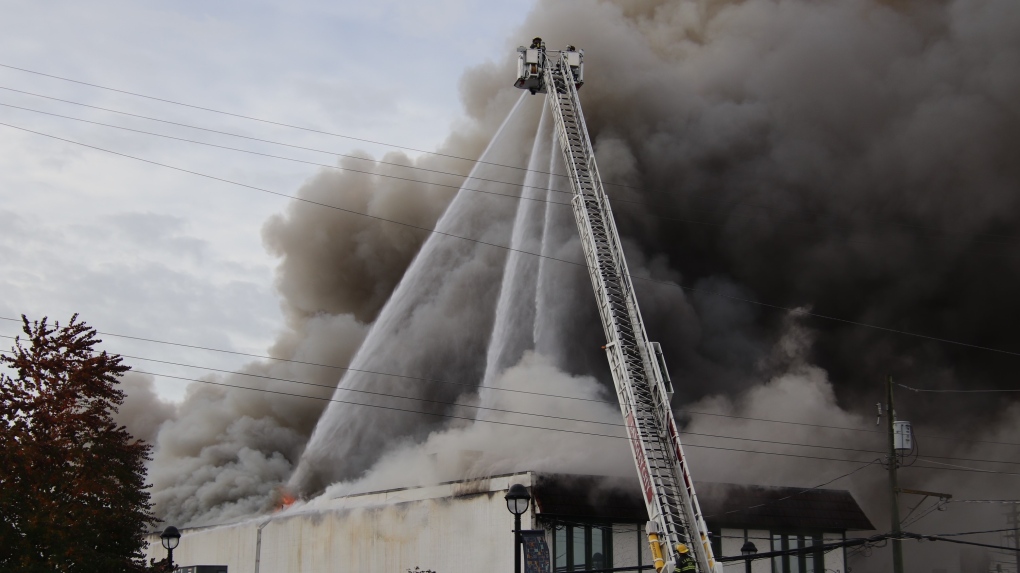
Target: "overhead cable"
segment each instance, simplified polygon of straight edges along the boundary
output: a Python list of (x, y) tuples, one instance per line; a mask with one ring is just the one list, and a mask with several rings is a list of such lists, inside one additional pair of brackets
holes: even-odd
[[(576, 262), (459, 235), (332, 205), (215, 176), (167, 164), (154, 161), (80, 142), (9, 124), (0, 122), (1, 125), (22, 131), (108, 153), (122, 157), (230, 184), (249, 189), (335, 210), (395, 224), (431, 233), (485, 245), (504, 250), (552, 260), (583, 268), (587, 263)], [(871, 329), (997, 353), (1020, 357), (1020, 352), (1000, 349), (911, 332), (812, 312), (802, 308), (793, 308), (754, 300), (718, 292), (683, 285), (670, 281), (632, 275), (627, 275), (632, 279), (648, 283), (657, 284), (761, 306), (794, 314), (838, 322)]]
[(952, 499), (947, 501), (950, 503), (963, 503), (986, 504), (1020, 504), (1020, 500), (962, 500)]
[[(257, 374), (240, 372), (134, 356), (119, 354), (117, 355), (123, 357), (206, 370), (235, 375), (322, 388), (327, 390), (349, 392), (449, 406), (552, 419), (564, 421), (595, 424), (616, 427), (624, 427), (624, 424), (617, 422), (606, 422), (500, 408), (472, 405), (454, 401), (446, 401), (352, 388), (347, 388)], [(866, 453), (882, 453), (877, 451), (832, 446), (797, 443), (684, 431), (681, 435), (754, 442), (788, 446), (827, 449)], [(133, 368), (133, 372), (152, 376), (192, 380), (163, 373), (150, 372)], [(474, 386), (477, 390), (498, 388)], [(1, 354), (10, 354), (9, 351), (0, 350)], [(0, 335), (4, 338), (14, 338), (6, 335)]]
[(850, 476), (880, 461), (876, 459), (866, 463), (851, 471), (831, 479), (825, 482), (809, 488), (806, 488), (782, 498), (739, 509), (732, 510), (704, 516), (706, 519), (714, 517), (736, 513), (771, 505), (787, 500), (810, 491), (816, 490), (832, 483)]
[[(0, 85), (0, 89), (69, 104), (182, 127), (254, 141), (402, 168), (524, 188), (540, 189), (555, 193), (572, 194), (572, 191), (557, 189), (547, 186), (527, 185), (405, 164), (374, 159), (292, 144), (172, 121), (54, 97)], [(370, 172), (284, 157), (155, 133), (18, 106), (0, 103), (0, 105), (25, 111), (149, 135), (239, 152), (253, 154), (282, 160), (387, 177), (429, 185), (452, 186)], [(656, 212), (654, 206), (644, 202), (614, 197), (613, 203), (619, 205), (651, 208), (640, 216), (700, 225), (721, 226), (730, 225), (734, 221), (706, 221), (684, 217), (667, 216)], [(728, 206), (707, 212), (715, 214), (730, 206), (743, 205), (773, 210), (774, 206), (743, 201), (731, 201)], [(466, 190), (561, 205), (570, 205), (559, 202), (464, 188)], [(874, 241), (843, 239), (847, 244), (873, 244)], [(978, 239), (983, 242), (1002, 245), (1014, 244), (1007, 242)], [(980, 256), (995, 257), (1000, 255), (981, 253)], [(818, 226), (810, 223), (794, 223), (813, 227)]]
[[(593, 402), (608, 405), (616, 403), (596, 398), (590, 398), (552, 394), (515, 389), (500, 388), (469, 383), (391, 373), (282, 358), (265, 355), (174, 342), (96, 330), (99, 335), (120, 338), (247, 357), (286, 363), (296, 364), (406, 379), (439, 384), (461, 386), (466, 388), (515, 393), (551, 398)], [(681, 409), (682, 414), (718, 417), (762, 422), (875, 433), (887, 433), (874, 430), (857, 429), (841, 426), (830, 426), (792, 421), (750, 417)], [(198, 368), (227, 373), (237, 372), (208, 367), (131, 355), (119, 354), (124, 357), (186, 367)], [(978, 460), (938, 456), (930, 456), (939, 458), (994, 463), (1015, 463), (996, 460)], [(929, 436), (923, 437), (968, 442), (982, 442), (979, 440)], [(267, 378), (279, 381), (288, 381), (284, 379), (252, 374), (242, 374), (248, 376)], [(0, 320), (20, 323), (22, 319), (0, 316)], [(1006, 442), (985, 442), (1003, 445), (1020, 445)], [(14, 336), (0, 334), (0, 338), (14, 339)], [(871, 450), (859, 450), (870, 453), (885, 453)], [(745, 439), (726, 436), (718, 436), (733, 439)]]
[[(504, 196), (516, 199), (530, 199), (518, 196), (466, 188), (459, 185), (453, 185), (389, 175), (371, 171), (367, 171), (270, 154), (142, 130), (18, 106), (0, 102), (1, 106), (64, 119), (157, 137), (270, 158), (327, 168), (348, 171), (417, 183)], [(322, 150), (220, 131), (174, 122), (165, 122), (170, 124), (266, 143), (385, 165), (478, 181), (508, 185), (518, 188), (537, 189), (567, 194), (572, 192), (540, 186), (482, 178), (471, 175), (426, 168)], [(532, 199), (538, 201), (569, 206), (569, 203)], [(164, 121), (133, 114), (126, 114), (136, 117), (142, 117), (156, 121)], [(637, 204), (647, 206), (642, 202)]]
[[(431, 155), (523, 171), (527, 171), (560, 177), (566, 177), (566, 175), (538, 170), (534, 170), (523, 167), (485, 161), (405, 146), (352, 136), (281, 122), (234, 113), (129, 91), (64, 77), (0, 63), (0, 67), (6, 68), (51, 78), (105, 90), (175, 105), (248, 120), (315, 133), (356, 141), (411, 151)], [(606, 183), (604, 184), (622, 187), (631, 187), (623, 184)]]
[[(428, 412), (382, 405), (361, 403), (344, 400), (258, 388), (159, 373), (155, 373), (133, 369), (133, 372), (166, 378), (265, 393), (376, 408), (443, 418), (459, 419), (537, 429), (619, 439), (630, 439), (624, 436), (537, 426), (454, 415)], [(686, 443), (685, 447), (745, 453), (765, 454), (778, 456), (852, 463), (861, 463), (862, 460), (854, 460), (775, 452), (768, 452)], [(974, 471), (991, 474), (1020, 475), (1016, 473), (974, 469), (961, 466), (953, 466), (957, 468), (965, 468), (957, 471)], [(793, 446), (808, 446), (803, 444), (776, 442), (765, 442)], [(730, 438), (739, 440), (764, 442), (764, 440), (745, 438)], [(562, 420), (593, 423), (586, 420), (558, 418)], [(552, 416), (514, 412), (527, 415), (557, 418)], [(702, 436), (726, 438), (726, 436), (716, 436), (705, 434), (696, 434)], [(417, 399), (392, 395), (386, 396), (416, 400)], [(914, 466), (919, 468), (938, 469), (927, 466)], [(9, 351), (0, 350), (4, 354), (10, 354)], [(697, 435), (688, 431), (687, 435)], [(601, 424), (611, 424), (599, 422), (593, 422)], [(846, 449), (844, 448), (828, 448), (832, 449)], [(462, 404), (450, 404), (460, 406)]]
[[(464, 187), (460, 185), (447, 184), (427, 181), (334, 165), (281, 156), (178, 137), (77, 118), (38, 111), (37, 113), (59, 117), (96, 125), (189, 143), (254, 155), (342, 171), (362, 174), (433, 186), (448, 188), (463, 191), (488, 194), (504, 197), (515, 200), (524, 200), (565, 206), (569, 207), (570, 203), (560, 202)], [(3, 106), (32, 111), (36, 110), (0, 103)], [(531, 187), (496, 181), (478, 179), (485, 181), (515, 185), (519, 187)], [(469, 180), (476, 178), (469, 176), (462, 176)], [(537, 189), (552, 190), (542, 187), (533, 187)]]
[[(942, 466), (946, 466), (946, 469), (952, 469), (975, 472), (984, 473), (998, 474), (1015, 475), (1020, 476), (1020, 473), (1004, 472), (996, 470), (989, 470), (954, 464), (923, 458), (918, 458), (919, 461), (935, 464)], [(914, 466), (917, 467), (926, 467), (924, 466)]]
[(1020, 389), (921, 389), (915, 388), (898, 383), (896, 385), (908, 390), (915, 392), (934, 393), (1013, 393), (1020, 392)]

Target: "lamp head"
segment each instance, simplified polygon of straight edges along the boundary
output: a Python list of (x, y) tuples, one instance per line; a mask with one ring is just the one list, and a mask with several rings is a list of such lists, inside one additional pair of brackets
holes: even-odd
[(741, 548), (741, 554), (747, 556), (752, 555), (757, 553), (757, 549), (754, 543), (750, 541), (746, 541)]
[(162, 544), (165, 549), (172, 550), (178, 546), (181, 535), (178, 529), (173, 526), (167, 526), (160, 536)]
[(520, 515), (527, 511), (531, 496), (526, 487), (520, 484), (513, 484), (509, 489), (505, 497), (507, 505), (509, 511), (515, 515)]

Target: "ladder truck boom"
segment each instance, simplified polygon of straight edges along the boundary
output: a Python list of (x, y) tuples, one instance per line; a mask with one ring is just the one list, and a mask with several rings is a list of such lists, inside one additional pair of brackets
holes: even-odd
[(699, 573), (722, 573), (722, 566), (715, 561), (707, 528), (699, 506), (670, 405), (673, 390), (659, 344), (648, 340), (607, 196), (604, 191), (583, 117), (577, 91), (583, 81), (583, 52), (570, 46), (561, 51), (547, 50), (541, 38), (535, 38), (530, 47), (518, 47), (518, 76), (515, 87), (545, 94), (555, 119), (555, 130), (572, 189), (572, 206), (607, 341), (605, 347), (649, 518), (647, 531), (656, 571), (660, 573), (673, 573), (683, 547), (690, 551)]

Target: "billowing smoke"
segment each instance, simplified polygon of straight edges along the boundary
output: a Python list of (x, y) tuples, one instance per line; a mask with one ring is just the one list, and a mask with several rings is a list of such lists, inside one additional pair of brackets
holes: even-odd
[[(662, 343), (679, 392), (674, 405), (690, 432), (824, 445), (818, 449), (690, 436), (697, 479), (813, 485), (849, 472), (861, 464), (700, 449), (695, 444), (871, 461), (884, 446), (880, 435), (739, 420), (705, 413), (869, 428), (887, 376), (911, 386), (946, 390), (1010, 388), (1016, 356), (933, 340), (939, 338), (1019, 352), (1018, 307), (1020, 193), (1020, 8), (1010, 0), (945, 0), (933, 2), (762, 0), (692, 2), (559, 0), (539, 3), (499, 63), (468, 70), (461, 83), (468, 120), (449, 137), (442, 152), (471, 158), (494, 152), (495, 162), (557, 170), (547, 151), (531, 147), (543, 101), (528, 96), (517, 111), (497, 149), (496, 134), (519, 98), (512, 82), (512, 46), (540, 34), (553, 49), (569, 43), (585, 48), (587, 81), (580, 95), (634, 274), (685, 285), (689, 291), (657, 282), (635, 281), (650, 336)], [(457, 386), (284, 363), (253, 364), (247, 373), (321, 383), (318, 396), (455, 416), (448, 418), (334, 403), (316, 430), (326, 402), (196, 387), (159, 437), (152, 478), (160, 512), (181, 520), (213, 521), (266, 507), (281, 482), (311, 494), (338, 480), (337, 492), (371, 483), (395, 486), (397, 478), (450, 479), (457, 473), (535, 469), (612, 472), (627, 456), (622, 446), (604, 446), (603, 462), (558, 453), (583, 438), (557, 434), (530, 451), (511, 442), (496, 450), (498, 425), (474, 419), (523, 421), (526, 417), (475, 408), (563, 412), (565, 417), (612, 415), (522, 395), (511, 398), (472, 385), (531, 387), (533, 375), (582, 396), (611, 396), (594, 299), (583, 269), (544, 258), (532, 313), (556, 327), (535, 328), (531, 349), (511, 345), (497, 372), (487, 372), (501, 297), (514, 254), (480, 245), (428, 250), (425, 232), (297, 202), (263, 229), (266, 246), (280, 258), (278, 284), (290, 326), (271, 351), (275, 357), (347, 367), (353, 359), (367, 370), (465, 384)], [(1015, 466), (955, 460), (1015, 459), (1015, 448), (985, 442), (1020, 442), (1017, 403), (1000, 394), (918, 395), (899, 390), (899, 415), (916, 423), (923, 453), (945, 465), (943, 470), (906, 468), (902, 478), (909, 486), (967, 497), (1015, 497), (1015, 476), (972, 472), (968, 466), (1006, 472)], [(460, 191), (476, 202), (447, 221), (457, 203), (454, 190), (328, 171), (299, 190), (302, 197), (508, 246), (525, 203)], [(565, 180), (481, 165), (475, 177), (504, 180), (517, 186), (468, 181), (471, 188), (561, 201)], [(568, 208), (543, 203), (544, 240), (521, 248), (560, 259), (581, 261)], [(877, 464), (832, 485), (853, 488), (878, 527), (888, 522)], [(968, 512), (955, 505), (916, 526), (951, 532), (979, 522), (1001, 524), (998, 508)], [(390, 155), (383, 159), (468, 174), (466, 164), (449, 158)], [(408, 269), (428, 261), (453, 273), (411, 285)], [(294, 385), (238, 375), (230, 383), (294, 391)], [(387, 332), (365, 346), (396, 303)], [(409, 397), (399, 400), (349, 391), (366, 390)], [(376, 169), (404, 176), (400, 168), (379, 164)], [(610, 439), (586, 438), (589, 449)], [(432, 173), (432, 182), (457, 181)]]
[(155, 390), (154, 380), (151, 375), (128, 372), (121, 378), (120, 383), (125, 394), (125, 400), (119, 407), (114, 417), (117, 424), (125, 426), (133, 437), (150, 443), (154, 442), (160, 429), (164, 423), (177, 417), (175, 405), (160, 399)]

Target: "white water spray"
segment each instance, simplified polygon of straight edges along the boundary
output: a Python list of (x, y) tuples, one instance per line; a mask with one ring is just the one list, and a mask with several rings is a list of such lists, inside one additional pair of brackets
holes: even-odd
[[(484, 375), (488, 339), (477, 334), (492, 332), (496, 305), (504, 278), (508, 251), (491, 246), (511, 243), (523, 174), (479, 162), (436, 226), (436, 232), (424, 244), (380, 314), (339, 385), (330, 404), (318, 424), (289, 484), (306, 492), (318, 490), (333, 482), (355, 477), (372, 465), (384, 452), (406, 440), (418, 440), (450, 421), (442, 416), (462, 393), (471, 392)], [(480, 160), (507, 165), (526, 164), (536, 137), (534, 127), (540, 107), (522, 104), (523, 96), (507, 117)], [(464, 190), (476, 189), (507, 195), (502, 197)], [(463, 240), (449, 235), (473, 238), (488, 244)], [(510, 185), (481, 179), (513, 181)]]

